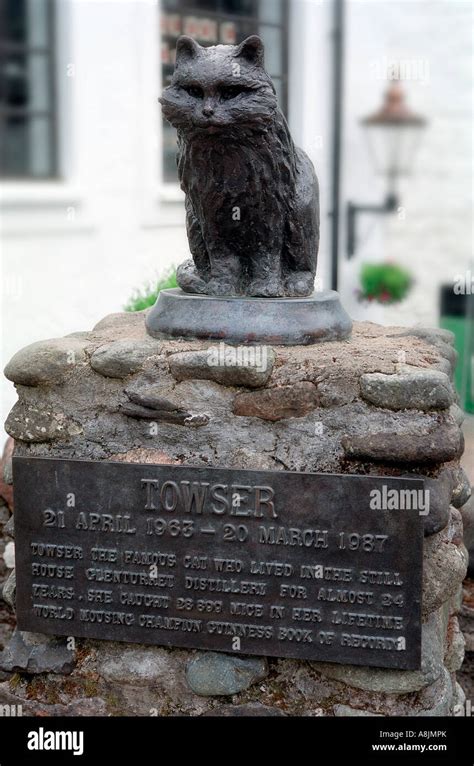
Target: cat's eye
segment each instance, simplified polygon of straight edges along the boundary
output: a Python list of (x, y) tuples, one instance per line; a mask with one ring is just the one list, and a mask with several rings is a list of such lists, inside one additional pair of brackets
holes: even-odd
[(190, 85), (192, 86), (184, 86), (184, 90), (191, 96), (194, 98), (202, 99), (204, 96), (204, 92), (202, 88), (198, 86), (194, 86)]
[(232, 99), (236, 97), (245, 91), (245, 88), (235, 85), (237, 86), (222, 86), (219, 90), (220, 95), (223, 100), (228, 100)]

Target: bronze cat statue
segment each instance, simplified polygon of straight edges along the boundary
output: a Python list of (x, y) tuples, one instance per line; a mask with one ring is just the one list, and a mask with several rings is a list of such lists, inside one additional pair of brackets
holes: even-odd
[(274, 87), (264, 67), (264, 45), (259, 37), (251, 36), (238, 45), (222, 45), (202, 47), (190, 37), (182, 36), (177, 40), (175, 69), (170, 85), (166, 87), (160, 100), (164, 116), (177, 129), (178, 139), (177, 163), (181, 186), (186, 196), (187, 233), (193, 259), (182, 264), (177, 271), (178, 284), (185, 292), (229, 296), (307, 296), (312, 293), (316, 269), (319, 239), (319, 198), (316, 174), (308, 156), (294, 145), (285, 119), (278, 105)]

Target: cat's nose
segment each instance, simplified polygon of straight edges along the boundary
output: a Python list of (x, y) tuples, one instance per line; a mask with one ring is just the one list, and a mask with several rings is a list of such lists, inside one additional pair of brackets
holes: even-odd
[(203, 115), (207, 117), (211, 117), (214, 113), (214, 110), (212, 106), (208, 104), (204, 106), (202, 110)]

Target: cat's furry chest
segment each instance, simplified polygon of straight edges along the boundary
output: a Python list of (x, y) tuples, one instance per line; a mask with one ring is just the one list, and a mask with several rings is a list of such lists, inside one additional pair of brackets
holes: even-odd
[[(178, 166), (182, 188), (190, 198), (196, 213), (204, 218), (218, 214), (219, 209), (231, 203), (236, 206), (248, 202), (250, 194), (258, 204), (256, 208), (261, 210), (281, 203), (281, 196), (288, 198), (291, 192), (290, 176), (285, 174), (285, 164), (284, 149), (279, 141), (269, 131), (266, 135), (240, 141), (225, 139), (213, 141), (206, 137), (183, 144), (179, 153)], [(275, 187), (279, 188), (279, 193), (275, 196)]]

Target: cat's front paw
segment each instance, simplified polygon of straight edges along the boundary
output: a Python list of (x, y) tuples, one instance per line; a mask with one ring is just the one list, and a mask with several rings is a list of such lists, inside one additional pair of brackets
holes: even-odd
[(302, 272), (290, 274), (285, 281), (285, 294), (289, 297), (305, 297), (311, 295), (314, 289), (314, 275), (309, 271), (302, 271)]
[(248, 287), (247, 294), (254, 297), (280, 297), (284, 295), (283, 285), (279, 279), (275, 278), (270, 278), (268, 279), (255, 279), (251, 281)]
[(236, 296), (238, 293), (235, 283), (227, 279), (223, 279), (213, 278), (207, 283), (206, 288), (206, 294), (210, 295), (219, 296)]
[(206, 283), (199, 275), (192, 260), (189, 259), (177, 267), (176, 277), (178, 286), (185, 292), (196, 294), (202, 294), (206, 292)]

